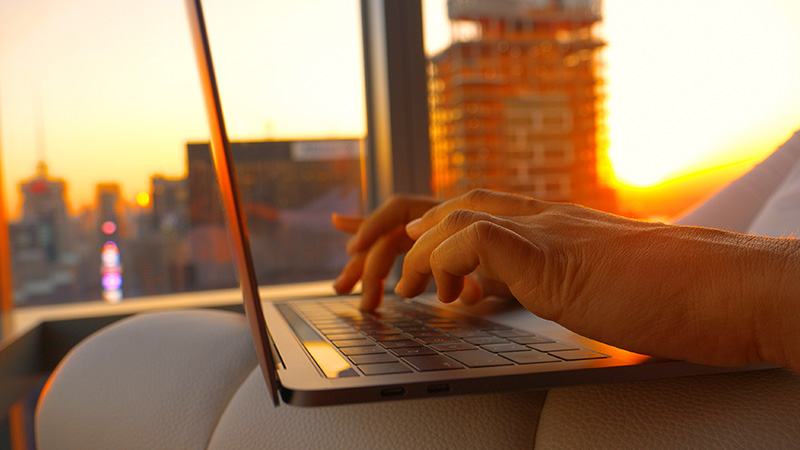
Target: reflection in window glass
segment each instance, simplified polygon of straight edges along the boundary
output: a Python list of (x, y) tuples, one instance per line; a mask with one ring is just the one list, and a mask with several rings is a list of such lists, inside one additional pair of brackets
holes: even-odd
[[(17, 306), (95, 300), (117, 302), (136, 297), (237, 286), (236, 276), (207, 143), (208, 129), (183, 3), (145, 0), (132, 9), (125, 1), (35, 0), (24, 2), (0, 2), (0, 109), (2, 113), (2, 149), (3, 189), (9, 209), (15, 302)], [(260, 283), (282, 283), (333, 278), (343, 263), (345, 237), (330, 226), (330, 212), (361, 214), (360, 152), (365, 129), (359, 7), (358, 1), (206, 0), (204, 4), (226, 118), (247, 213)]]

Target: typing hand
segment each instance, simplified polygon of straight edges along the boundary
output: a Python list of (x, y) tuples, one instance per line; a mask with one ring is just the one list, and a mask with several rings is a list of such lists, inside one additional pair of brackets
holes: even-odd
[[(526, 308), (543, 318), (554, 320), (580, 334), (636, 352), (709, 364), (736, 365), (765, 360), (782, 365), (780, 335), (772, 336), (774, 330), (794, 326), (780, 323), (782, 317), (762, 313), (777, 308), (763, 303), (789, 297), (779, 280), (786, 280), (784, 270), (799, 246), (789, 240), (771, 240), (705, 228), (666, 225), (632, 220), (573, 205), (542, 202), (528, 198), (485, 191), (475, 191), (429, 209), (419, 220), (407, 224), (407, 235), (416, 241), (405, 257), (402, 277), (395, 292), (410, 298), (423, 292), (432, 277), (436, 279), (438, 296), (444, 303), (457, 299), (465, 288), (465, 277), (480, 267), (486, 276), (505, 285)], [(777, 273), (777, 279), (769, 281), (767, 273)]]
[(360, 279), (362, 283), (362, 293), (361, 310), (372, 311), (380, 305), (383, 296), (385, 280), (390, 272), (397, 256), (409, 250), (414, 242), (406, 235), (405, 224), (419, 217), (426, 211), (439, 203), (435, 199), (424, 197), (395, 196), (366, 218), (333, 214), (332, 219), (333, 225), (340, 230), (353, 235), (346, 246), (350, 259), (334, 283), (335, 290), (341, 294), (350, 292)]

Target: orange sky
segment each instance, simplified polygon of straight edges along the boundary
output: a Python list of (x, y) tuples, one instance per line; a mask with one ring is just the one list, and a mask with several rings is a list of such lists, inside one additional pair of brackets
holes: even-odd
[[(16, 211), (16, 184), (33, 173), (37, 157), (37, 108), (41, 108), (42, 140), (51, 174), (67, 179), (72, 207), (91, 203), (96, 183), (118, 180), (128, 201), (147, 188), (151, 173), (180, 177), (184, 170), (184, 142), (208, 136), (182, 0), (141, 0), (134, 5), (123, 0), (0, 0), (0, 126), (4, 191), (13, 216)], [(800, 3), (793, 0), (606, 0), (603, 33), (609, 43), (604, 55), (607, 66), (610, 157), (618, 181), (629, 185), (652, 186), (686, 173), (742, 161), (756, 162), (800, 125), (800, 21)], [(364, 124), (359, 8), (358, 0), (205, 0), (205, 4), (229, 131), (234, 139), (281, 137), (362, 136)], [(442, 0), (425, 1), (427, 46), (431, 52), (447, 43)]]

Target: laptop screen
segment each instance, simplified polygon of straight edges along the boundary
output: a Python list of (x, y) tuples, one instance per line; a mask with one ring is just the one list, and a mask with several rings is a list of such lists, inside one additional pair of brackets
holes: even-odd
[[(244, 212), (233, 163), (233, 158), (227, 133), (210, 48), (206, 25), (200, 0), (186, 0), (187, 13), (208, 117), (211, 141), (211, 151), (230, 235), (234, 250), (244, 301), (245, 312), (254, 335), (253, 340), (256, 346), (273, 345), (264, 319), (252, 257)], [(279, 404), (276, 370), (271, 348), (256, 348), (260, 364), (274, 404)]]

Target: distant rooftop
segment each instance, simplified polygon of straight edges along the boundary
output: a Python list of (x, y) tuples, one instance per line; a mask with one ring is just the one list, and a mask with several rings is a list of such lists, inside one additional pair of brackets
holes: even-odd
[(448, 0), (448, 13), (450, 18), (454, 20), (473, 20), (479, 18), (536, 20), (545, 21), (591, 21), (600, 20), (602, 0)]

